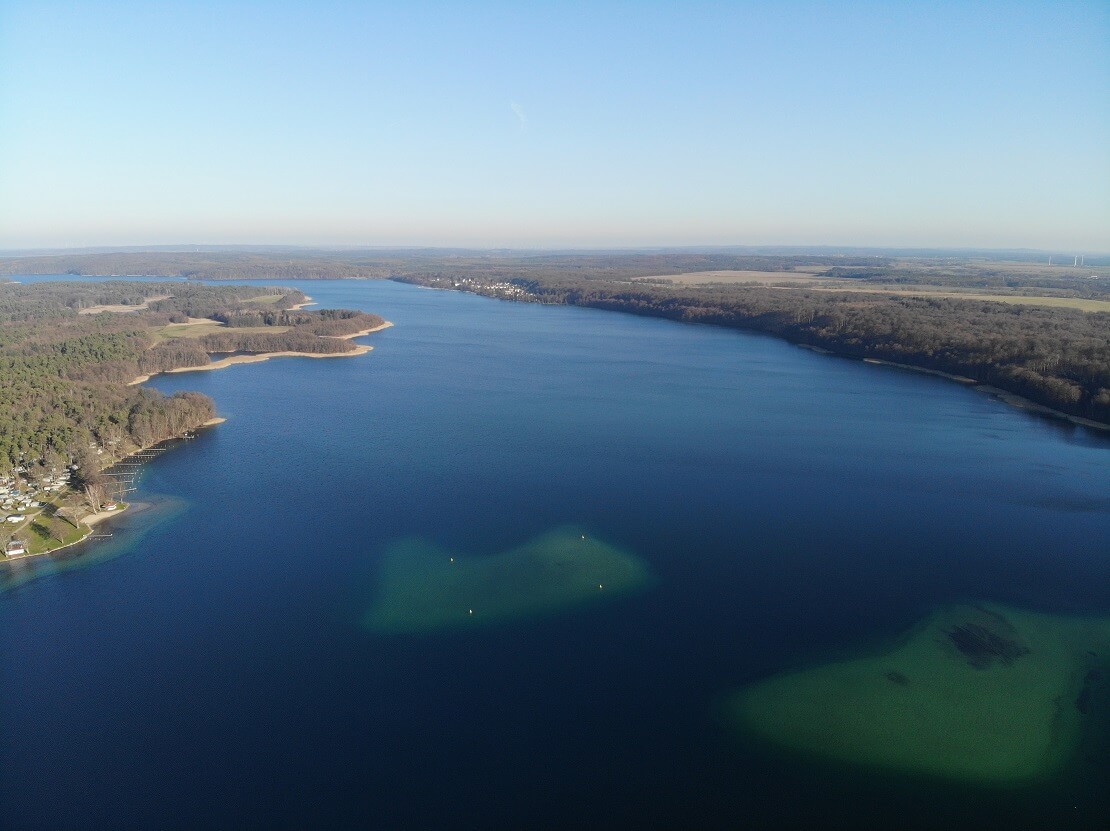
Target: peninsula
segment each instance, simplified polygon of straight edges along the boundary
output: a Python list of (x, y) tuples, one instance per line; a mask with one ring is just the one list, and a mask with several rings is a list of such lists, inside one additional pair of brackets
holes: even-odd
[(83, 251), (47, 252), (0, 258), (0, 274), (166, 275), (189, 279), (389, 279), (522, 302), (575, 305), (760, 332), (839, 355), (963, 378), (1008, 403), (1089, 426), (1110, 427), (1110, 261), (1105, 257), (1063, 257), (1046, 252), (803, 247), (742, 247), (564, 251), (409, 249), (327, 250), (241, 246), (182, 250)]
[(198, 284), (121, 281), (82, 283), (60, 281), (31, 284), (0, 284), (0, 510), (0, 562), (51, 552), (87, 539), (96, 524), (126, 509), (119, 479), (105, 473), (115, 464), (171, 439), (191, 436), (196, 429), (220, 423), (210, 398), (190, 391), (168, 396), (138, 385), (158, 373), (215, 369), (282, 356), (337, 357), (364, 355), (372, 347), (351, 341), (391, 325), (378, 316), (350, 310), (305, 311), (311, 300), (299, 291), (262, 286), (207, 286)]

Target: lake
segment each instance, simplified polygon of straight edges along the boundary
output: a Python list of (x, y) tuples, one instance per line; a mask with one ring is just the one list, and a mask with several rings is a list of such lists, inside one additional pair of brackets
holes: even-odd
[(888, 647), (941, 607), (984, 603), (1058, 616), (1110, 616), (1110, 438), (1028, 413), (941, 378), (815, 354), (769, 337), (586, 309), (518, 304), (385, 282), (292, 282), (324, 306), (358, 308), (384, 315), (394, 327), (366, 338), (371, 354), (332, 360), (291, 359), (155, 378), (161, 391), (196, 390), (211, 395), (226, 422), (160, 455), (147, 466), (134, 500), (154, 506), (118, 521), (111, 538), (68, 567), (52, 569), (0, 595), (0, 825), (7, 828), (791, 828), (813, 823), (855, 827), (1091, 828), (1110, 817), (1110, 730), (1088, 730), (1076, 758), (1047, 780), (998, 787), (846, 762), (782, 747), (735, 728), (723, 703), (738, 689), (791, 670)]

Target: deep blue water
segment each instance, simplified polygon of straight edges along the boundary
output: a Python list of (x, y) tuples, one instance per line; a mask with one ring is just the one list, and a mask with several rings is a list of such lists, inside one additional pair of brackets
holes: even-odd
[[(185, 511), (135, 515), (112, 539), (120, 555), (38, 578), (0, 596), (0, 826), (14, 828), (381, 828), (792, 827), (802, 821), (857, 827), (1093, 827), (1110, 815), (1105, 759), (1047, 786), (1006, 791), (980, 790), (806, 762), (751, 746), (719, 720), (714, 706), (730, 689), (819, 655), (896, 635), (938, 605), (982, 598), (1045, 611), (1110, 613), (1110, 439), (1025, 413), (943, 379), (814, 354), (768, 337), (583, 309), (515, 304), (382, 282), (296, 283), (326, 307), (357, 307), (384, 315), (396, 326), (366, 339), (376, 350), (354, 359), (293, 359), (157, 378), (152, 387), (208, 393), (229, 421), (160, 456), (145, 471), (139, 500), (183, 499)], [(568, 522), (644, 557), (658, 579), (642, 594), (514, 623), (430, 635), (382, 636), (358, 625), (375, 587), (377, 562), (391, 542), (413, 535), (472, 554), (495, 553)]]

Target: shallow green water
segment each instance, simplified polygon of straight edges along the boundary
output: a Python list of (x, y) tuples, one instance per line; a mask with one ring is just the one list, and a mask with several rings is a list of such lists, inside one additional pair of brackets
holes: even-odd
[(3, 564), (0, 568), (0, 593), (16, 589), (37, 579), (61, 574), (67, 571), (89, 568), (135, 551), (145, 536), (160, 525), (169, 524), (188, 510), (189, 505), (186, 500), (162, 494), (145, 494), (144, 501), (132, 503), (125, 512), (98, 525), (94, 534), (82, 542), (48, 555), (23, 559)]
[(378, 580), (378, 595), (363, 621), (372, 631), (417, 632), (452, 626), (467, 626), (548, 614), (584, 603), (613, 601), (620, 595), (647, 585), (650, 571), (642, 560), (587, 534), (584, 528), (566, 527), (553, 530), (515, 549), (491, 555), (477, 556), (448, 551), (421, 540), (402, 541), (387, 549)]
[(955, 606), (938, 612), (893, 649), (850, 660), (839, 660), (760, 681), (729, 699), (727, 710), (738, 726), (793, 749), (854, 763), (977, 783), (1011, 785), (1050, 777), (1075, 758), (1085, 726), (1083, 696), (1092, 696), (1110, 658), (1110, 618), (1077, 618), (1031, 613), (994, 605)]

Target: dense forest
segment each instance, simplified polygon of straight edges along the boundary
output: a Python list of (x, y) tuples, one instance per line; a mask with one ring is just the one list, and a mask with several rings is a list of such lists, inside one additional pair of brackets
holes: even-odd
[(912, 284), (1023, 293), (1034, 291), (1063, 296), (1110, 298), (1110, 262), (1105, 258), (1088, 258), (1084, 268), (1073, 267), (1071, 258), (1056, 258), (1025, 252), (1008, 252), (1006, 256), (953, 252), (901, 252), (863, 249), (842, 251), (822, 249), (665, 249), (600, 251), (537, 251), (438, 249), (319, 250), (290, 248), (183, 250), (72, 253), (0, 257), (0, 275), (39, 274), (72, 274), (104, 276), (133, 275), (222, 280), (357, 279), (410, 279), (557, 280), (569, 277), (596, 280), (630, 281), (640, 278), (709, 271), (807, 272), (815, 278), (844, 279), (864, 284)]
[[(850, 356), (881, 359), (964, 376), (1073, 415), (1110, 424), (1110, 314), (961, 298), (960, 292), (986, 289), (996, 296), (1038, 295), (1100, 300), (1110, 299), (1110, 269), (1101, 260), (1080, 270), (1069, 261), (1048, 265), (1040, 255), (1014, 253), (1005, 261), (973, 256), (912, 256), (869, 252), (692, 250), (547, 252), (477, 251), (434, 249), (337, 251), (287, 250), (89, 253), (0, 259), (0, 273), (155, 273), (178, 277), (237, 278), (384, 278), (534, 302), (574, 304), (761, 331)], [(173, 283), (53, 284), (72, 288), (41, 288), (33, 299), (0, 291), (0, 323), (32, 320), (39, 312), (67, 320), (91, 305), (151, 302), (141, 314), (170, 322), (201, 317), (223, 322), (228, 328), (197, 339), (112, 347), (119, 353), (70, 369), (75, 378), (113, 380), (207, 362), (209, 353), (251, 351), (342, 351), (354, 347), (335, 337), (372, 327), (355, 313), (311, 313), (283, 311), (298, 303), (299, 292), (236, 287), (233, 301), (218, 294), (222, 288), (181, 281)], [(769, 273), (769, 285), (725, 283), (696, 286), (670, 282), (675, 274), (727, 270)], [(890, 290), (911, 286), (934, 286), (936, 296), (899, 296)], [(250, 298), (282, 295), (268, 306)], [(152, 285), (167, 298), (151, 300)], [(778, 277), (793, 281), (776, 287)]]
[(438, 270), (458, 276), (515, 277), (549, 277), (569, 273), (596, 278), (624, 279), (671, 274), (678, 272), (730, 269), (781, 270), (794, 266), (836, 264), (857, 268), (890, 262), (887, 258), (871, 256), (836, 258), (809, 256), (766, 256), (705, 252), (595, 252), (573, 253), (442, 250), (438, 249), (404, 249), (360, 251), (284, 251), (280, 253), (240, 252), (138, 252), (75, 254), (0, 258), (0, 275), (39, 274), (115, 276), (160, 276), (215, 280), (280, 279), (383, 279)]
[(680, 287), (651, 283), (627, 284), (571, 277), (543, 280), (466, 280), (430, 274), (403, 279), (426, 286), (462, 289), (505, 299), (584, 306), (764, 332), (850, 356), (885, 360), (970, 378), (1063, 412), (1110, 425), (1110, 314), (1075, 310), (960, 299), (780, 289), (751, 285), (720, 285)]
[[(209, 353), (291, 351), (313, 353), (343, 353), (358, 348), (343, 337), (381, 325), (380, 317), (350, 310), (289, 311), (306, 299), (301, 292), (262, 286), (212, 286), (183, 282), (161, 283), (120, 281), (103, 283), (0, 284), (0, 476), (22, 466), (25, 477), (76, 462), (84, 471), (95, 470), (126, 454), (190, 430), (214, 416), (213, 402), (202, 394), (182, 393), (167, 397), (155, 391), (128, 384), (138, 376), (210, 363)], [(187, 330), (202, 317), (203, 330), (216, 329), (197, 337), (174, 336), (174, 330)], [(114, 310), (88, 314), (106, 305)]]
[(181, 322), (190, 317), (206, 317), (214, 313), (256, 302), (260, 298), (269, 298), (272, 308), (286, 308), (304, 301), (304, 294), (296, 290), (263, 286), (215, 286), (179, 281), (162, 283), (130, 281), (81, 282), (60, 280), (24, 286), (17, 283), (0, 283), (0, 324), (16, 321), (37, 321), (74, 318), (83, 311), (102, 306), (125, 306), (166, 315), (167, 322)]

